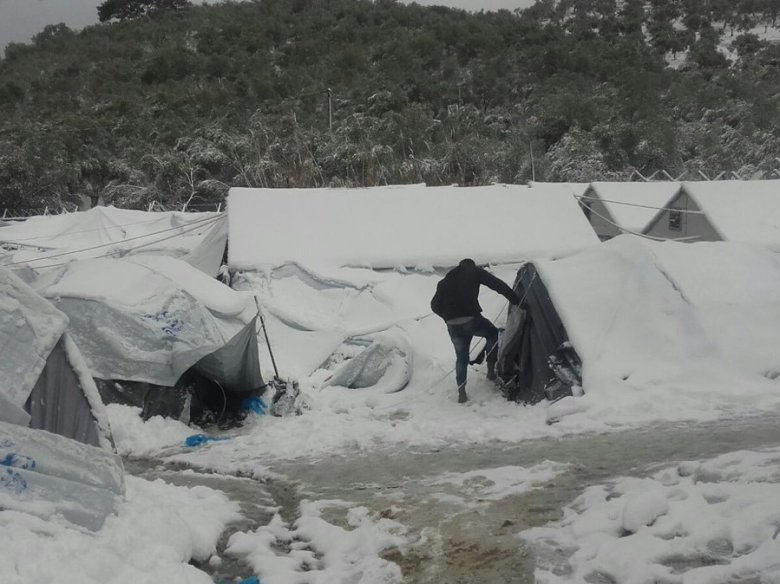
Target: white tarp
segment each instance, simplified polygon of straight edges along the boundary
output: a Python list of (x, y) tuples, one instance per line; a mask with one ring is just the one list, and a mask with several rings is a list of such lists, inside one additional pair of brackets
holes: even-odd
[(230, 239), (229, 263), (232, 268), (247, 270), (296, 262), (311, 268), (354, 266), (382, 268), (456, 265), (461, 258), (470, 257), (479, 263), (516, 261), (533, 257), (551, 257), (597, 243), (598, 239), (571, 193), (564, 190), (549, 192), (531, 189), (525, 186), (501, 184), (481, 187), (428, 187), (421, 185), (348, 189), (256, 189), (236, 188), (230, 189), (228, 205)]
[(112, 513), (124, 492), (123, 466), (120, 457), (108, 450), (91, 446), (48, 432), (0, 422), (0, 509), (21, 511), (49, 519), (59, 514), (69, 521), (94, 531), (100, 529), (108, 515)]
[(0, 356), (0, 392), (7, 400), (19, 407), (23, 407), (44, 368), (49, 355), (64, 333), (68, 324), (67, 316), (38, 294), (9, 270), (0, 268)]
[(252, 294), (235, 291), (180, 260), (162, 256), (143, 255), (116, 259), (104, 258), (74, 262), (39, 278), (33, 285), (70, 317), (70, 330), (95, 376), (99, 378), (146, 382), (172, 387), (183, 373), (202, 358), (220, 349), (243, 330), (254, 319), (257, 310)]
[(0, 234), (0, 244), (13, 251), (10, 260), (5, 260), (5, 264), (15, 267), (25, 265), (40, 270), (56, 267), (73, 260), (108, 256), (113, 257), (134, 253), (151, 253), (186, 258), (191, 255), (194, 265), (212, 275), (217, 273), (210, 256), (218, 254), (220, 259), (224, 251), (225, 213), (148, 212), (99, 206), (83, 212), (33, 217), (3, 228)]

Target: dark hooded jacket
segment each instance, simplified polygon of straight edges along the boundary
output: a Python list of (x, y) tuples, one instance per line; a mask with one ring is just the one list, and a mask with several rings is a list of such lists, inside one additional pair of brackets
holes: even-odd
[(472, 259), (463, 259), (457, 267), (448, 272), (442, 280), (438, 283), (436, 292), (431, 302), (431, 310), (446, 321), (456, 318), (470, 316), (478, 316), (482, 311), (478, 298), (480, 285), (484, 285), (503, 295), (513, 304), (520, 304), (520, 299), (510, 286), (485, 270), (476, 266)]

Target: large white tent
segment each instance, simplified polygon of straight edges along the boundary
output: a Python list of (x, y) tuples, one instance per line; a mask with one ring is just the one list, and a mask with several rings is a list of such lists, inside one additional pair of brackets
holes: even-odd
[(545, 192), (518, 185), (497, 184), (483, 187), (430, 187), (414, 185), (349, 189), (343, 188), (307, 189), (230, 189), (228, 204), (230, 240), (229, 265), (236, 270), (248, 270), (294, 262), (310, 267), (356, 266), (374, 268), (453, 266), (466, 256), (480, 263), (517, 261), (531, 257), (550, 257), (575, 250), (597, 242), (595, 235), (571, 194), (564, 191)]
[[(708, 242), (689, 244), (678, 242), (655, 242), (625, 234), (599, 246), (556, 260), (534, 262), (540, 280), (566, 331), (566, 339), (581, 358), (582, 386), (586, 394), (582, 405), (635, 403), (641, 394), (659, 400), (675, 400), (678, 389), (684, 387), (726, 398), (738, 386), (734, 408), (749, 404), (752, 396), (758, 398), (776, 392), (780, 363), (775, 341), (780, 323), (780, 298), (772, 291), (780, 288), (780, 258), (774, 253), (740, 243)], [(535, 327), (543, 323), (541, 318), (533, 318)], [(546, 331), (532, 338), (545, 338)]]

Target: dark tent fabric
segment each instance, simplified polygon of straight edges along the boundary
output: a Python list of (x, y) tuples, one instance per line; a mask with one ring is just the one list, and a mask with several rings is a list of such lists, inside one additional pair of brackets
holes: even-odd
[(25, 405), (25, 409), (30, 415), (29, 427), (44, 430), (95, 446), (100, 446), (99, 430), (90, 405), (84, 393), (77, 376), (68, 360), (62, 337), (52, 350), (40, 375)]
[(506, 327), (500, 339), (497, 370), (506, 390), (508, 399), (528, 403), (536, 403), (544, 399), (556, 399), (572, 393), (572, 385), (580, 385), (581, 366), (579, 358), (569, 342), (568, 335), (552, 301), (546, 287), (533, 263), (526, 263), (519, 270), (514, 283), (514, 290), (523, 300), (520, 307), (510, 307)]
[(224, 421), (225, 416), (234, 417), (239, 414), (243, 401), (248, 397), (261, 395), (265, 388), (260, 366), (256, 332), (256, 319), (252, 319), (243, 329), (221, 348), (202, 358), (181, 376), (172, 388), (151, 383), (122, 380), (96, 380), (102, 399), (108, 403), (118, 403), (141, 407), (143, 420), (158, 415), (176, 418), (185, 423), (193, 421), (201, 424), (215, 422), (220, 423)]
[(195, 366), (196, 370), (208, 378), (217, 382), (227, 391), (239, 394), (247, 394), (265, 386), (261, 373), (256, 331), (256, 317), (242, 330), (220, 349), (202, 358)]

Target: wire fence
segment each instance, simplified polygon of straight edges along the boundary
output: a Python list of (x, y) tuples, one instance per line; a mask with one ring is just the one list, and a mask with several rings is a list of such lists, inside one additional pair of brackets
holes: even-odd
[(774, 160), (779, 167), (767, 170), (759, 170), (753, 167), (745, 167), (735, 171), (721, 171), (715, 174), (710, 175), (699, 169), (693, 170), (686, 169), (681, 172), (674, 174), (664, 169), (657, 170), (648, 175), (644, 175), (638, 169), (633, 169), (629, 176), (629, 181), (641, 181), (645, 182), (660, 181), (671, 181), (675, 182), (686, 181), (694, 182), (698, 181), (763, 180), (780, 179), (780, 157)]
[[(778, 167), (768, 170), (760, 171), (752, 167), (747, 167), (734, 171), (721, 171), (713, 175), (708, 174), (701, 170), (685, 170), (675, 173), (662, 169), (646, 175), (636, 169), (632, 170), (628, 177), (629, 182), (671, 181), (675, 182), (688, 181), (692, 182), (701, 181), (756, 180), (765, 180), (780, 179), (780, 157), (774, 159)], [(5, 221), (14, 221), (23, 220), (35, 216), (55, 215), (74, 212), (78, 211), (79, 207), (75, 204), (67, 204), (60, 207), (4, 207), (0, 220)], [(225, 207), (225, 202), (191, 202), (175, 205), (153, 200), (147, 207), (146, 211), (168, 212), (172, 211), (187, 212), (222, 212)]]

